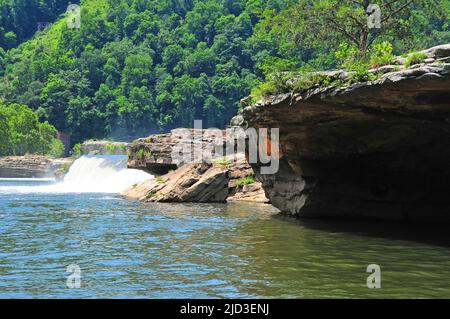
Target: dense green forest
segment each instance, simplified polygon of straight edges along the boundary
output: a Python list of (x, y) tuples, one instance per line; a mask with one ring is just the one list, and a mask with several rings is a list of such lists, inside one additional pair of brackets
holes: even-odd
[[(48, 121), (59, 130), (70, 133), (74, 142), (90, 138), (108, 138), (129, 139), (181, 126), (192, 127), (194, 119), (204, 119), (204, 126), (224, 127), (239, 109), (239, 100), (247, 95), (275, 72), (302, 69), (325, 69), (338, 67), (348, 62), (338, 56), (374, 56), (387, 54), (399, 54), (450, 41), (448, 13), (450, 8), (450, 0), (436, 1), (387, 0), (376, 1), (389, 16), (386, 27), (379, 35), (367, 32), (364, 44), (354, 41), (367, 14), (354, 4), (367, 1), (248, 0), (86, 0), (81, 2), (81, 29), (67, 28), (67, 18), (57, 18), (64, 11), (65, 1), (1, 1), (3, 9), (0, 13), (0, 23), (2, 38), (0, 53), (0, 96), (10, 103), (27, 105), (35, 111), (41, 121)], [(25, 41), (36, 28), (31, 25), (42, 18), (56, 18), (52, 25)], [(12, 23), (10, 10), (4, 8), (15, 7), (16, 17), (30, 16), (29, 26), (22, 25), (19, 18)]]
[(70, 1), (64, 0), (5, 0), (0, 0), (0, 47), (6, 50), (14, 47), (30, 37), (37, 31), (44, 28), (47, 24), (54, 21), (60, 14), (64, 12), (67, 6)]

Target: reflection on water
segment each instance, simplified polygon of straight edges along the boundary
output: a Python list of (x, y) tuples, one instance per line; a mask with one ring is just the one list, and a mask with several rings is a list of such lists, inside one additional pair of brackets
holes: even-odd
[[(171, 204), (141, 203), (125, 200), (110, 194), (55, 194), (0, 192), (0, 297), (79, 297), (94, 298), (123, 297), (168, 298), (257, 297), (363, 297), (450, 297), (450, 250), (449, 233), (446, 228), (401, 226), (396, 224), (301, 221), (278, 217), (271, 207), (252, 204)], [(366, 286), (366, 266), (373, 263), (380, 264), (382, 271), (382, 288), (370, 290)], [(81, 289), (68, 289), (66, 285), (66, 266), (77, 263), (82, 269)]]

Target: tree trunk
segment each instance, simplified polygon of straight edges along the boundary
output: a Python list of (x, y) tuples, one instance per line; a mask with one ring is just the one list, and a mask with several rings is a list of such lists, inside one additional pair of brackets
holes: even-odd
[[(368, 41), (368, 32), (369, 34), (367, 23), (362, 30), (361, 30), (359, 42), (359, 52), (361, 56), (361, 57), (365, 57), (366, 53), (367, 53)], [(364, 0), (362, 4), (364, 10), (368, 15), (369, 17), (368, 8), (370, 4), (370, 0)]]
[(368, 39), (368, 30), (362, 30), (360, 35), (359, 44), (359, 52), (361, 57), (365, 57), (367, 53)]

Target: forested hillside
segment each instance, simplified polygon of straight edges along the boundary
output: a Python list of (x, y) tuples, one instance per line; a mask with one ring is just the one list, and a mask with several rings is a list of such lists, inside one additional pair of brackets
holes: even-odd
[(6, 50), (11, 48), (19, 44), (30, 37), (40, 28), (44, 28), (45, 25), (55, 20), (61, 13), (65, 12), (67, 6), (70, 1), (66, 0), (0, 0), (0, 47)]
[[(6, 52), (0, 50), (0, 95), (8, 101), (27, 105), (36, 111), (41, 120), (47, 120), (58, 129), (72, 134), (74, 141), (105, 137), (127, 139), (180, 126), (193, 126), (193, 119), (203, 119), (205, 126), (224, 127), (238, 110), (240, 100), (273, 71), (303, 68), (331, 68), (340, 65), (335, 54), (339, 45), (347, 43), (345, 38), (337, 34), (330, 41), (320, 37), (320, 32), (327, 33), (325, 22), (317, 24), (317, 30), (305, 28), (303, 21), (307, 21), (299, 6), (307, 2), (303, 0), (86, 0), (81, 2), (81, 29), (67, 29), (66, 19), (58, 19), (51, 27), (18, 46)], [(394, 53), (419, 49), (444, 42), (450, 42), (448, 19), (445, 15), (433, 13), (432, 3), (449, 6), (449, 1), (421, 1), (400, 13), (398, 30), (409, 30), (403, 35), (386, 34), (375, 39), (375, 44), (387, 41), (393, 44)], [(1, 17), (2, 34), (15, 33), (18, 41), (27, 37), (28, 27), (21, 31), (20, 24), (8, 25), (3, 11)], [(15, 43), (3, 41), (2, 46), (6, 50)], [(332, 6), (337, 4), (336, 0), (321, 1)], [(64, 2), (52, 1), (54, 7), (63, 6)]]

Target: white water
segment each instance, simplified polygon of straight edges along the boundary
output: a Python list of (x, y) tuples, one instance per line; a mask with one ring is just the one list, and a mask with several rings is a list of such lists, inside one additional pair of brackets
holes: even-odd
[[(13, 192), (18, 193), (106, 193), (120, 193), (135, 184), (153, 178), (153, 176), (140, 170), (126, 169), (127, 160), (127, 156), (119, 155), (102, 155), (100, 156), (82, 156), (73, 163), (65, 177), (63, 182), (37, 186), (32, 183), (34, 181), (42, 181), (45, 179), (26, 179), (31, 185), (23, 186), (8, 185), (8, 183), (2, 183), (0, 186), (0, 193), (9, 193)], [(1, 179), (6, 182), (9, 179)]]

